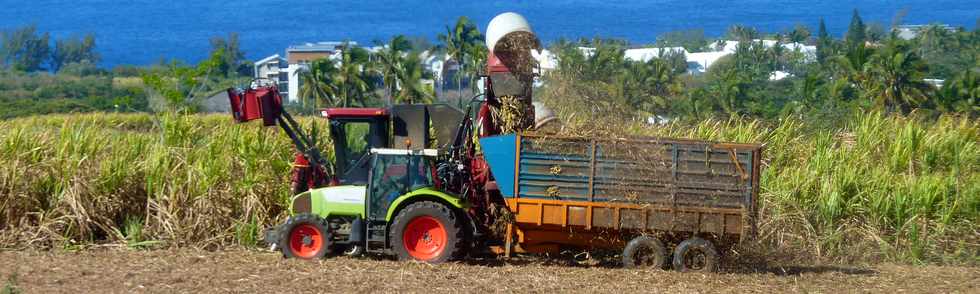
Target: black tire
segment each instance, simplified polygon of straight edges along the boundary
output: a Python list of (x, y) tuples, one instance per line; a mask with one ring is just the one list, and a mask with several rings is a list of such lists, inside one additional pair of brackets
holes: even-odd
[(363, 255), (365, 252), (364, 247), (360, 245), (345, 245), (338, 250), (337, 249), (338, 253), (344, 256), (355, 257)]
[(710, 241), (697, 237), (693, 237), (678, 244), (673, 253), (673, 268), (678, 271), (685, 272), (715, 272), (719, 269), (720, 257), (715, 247)]
[(622, 261), (625, 268), (641, 268), (664, 269), (668, 262), (667, 252), (662, 242), (658, 239), (651, 236), (643, 235), (633, 239), (625, 246), (622, 256)]
[[(295, 258), (311, 260), (319, 259), (331, 254), (333, 248), (332, 233), (328, 228), (324, 220), (314, 214), (300, 214), (289, 218), (284, 225), (278, 240), (278, 246), (286, 258)], [(294, 241), (294, 236), (304, 236), (298, 243)]]
[[(441, 263), (458, 259), (465, 253), (466, 243), (466, 231), (464, 227), (464, 221), (448, 207), (439, 203), (430, 201), (420, 201), (409, 205), (400, 211), (393, 221), (389, 231), (389, 242), (400, 260), (417, 260), (429, 263)], [(423, 217), (428, 217), (437, 220), (445, 231), (445, 244), (432, 258), (418, 258), (412, 255), (404, 241), (406, 229), (410, 222)]]

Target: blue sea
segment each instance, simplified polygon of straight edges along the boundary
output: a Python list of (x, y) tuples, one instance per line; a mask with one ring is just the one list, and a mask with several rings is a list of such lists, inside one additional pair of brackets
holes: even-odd
[(207, 0), (1, 0), (4, 14), (0, 19), (0, 30), (31, 24), (57, 38), (91, 32), (96, 33), (98, 50), (103, 57), (102, 66), (111, 67), (120, 64), (148, 64), (171, 58), (194, 62), (206, 57), (210, 38), (236, 32), (240, 34), (241, 44), (248, 58), (255, 59), (282, 52), (288, 45), (309, 42), (351, 40), (367, 45), (397, 34), (427, 37), (432, 41), (460, 16), (468, 16), (483, 30), (490, 19), (500, 12), (513, 11), (523, 14), (546, 43), (561, 37), (573, 39), (598, 36), (624, 38), (635, 44), (651, 43), (663, 32), (690, 29), (703, 29), (708, 36), (722, 35), (730, 25), (739, 24), (755, 27), (764, 32), (784, 31), (799, 23), (809, 26), (814, 33), (820, 18), (824, 18), (831, 34), (842, 35), (850, 21), (853, 9), (858, 9), (865, 22), (879, 22), (888, 28), (899, 14), (904, 24), (942, 23), (974, 29), (980, 16), (980, 0), (849, 1), (785, 0), (638, 1), (581, 1), (561, 0), (539, 1), (429, 1), (407, 0), (394, 1), (240, 0), (229, 1)]

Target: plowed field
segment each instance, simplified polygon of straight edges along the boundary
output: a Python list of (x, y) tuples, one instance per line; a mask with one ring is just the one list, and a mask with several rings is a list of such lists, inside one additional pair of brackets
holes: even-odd
[(678, 293), (701, 292), (819, 292), (827, 293), (878, 292), (980, 293), (980, 267), (958, 267), (881, 265), (870, 267), (808, 266), (762, 266), (728, 269), (726, 273), (714, 274), (683, 273), (654, 270), (632, 270), (600, 265), (582, 266), (573, 261), (523, 257), (504, 261), (495, 259), (438, 265), (394, 261), (370, 257), (360, 258), (337, 257), (315, 262), (282, 259), (278, 253), (259, 251), (229, 251), (161, 250), (141, 251), (119, 250), (88, 250), (79, 252), (32, 252), (16, 251), (0, 252), (0, 274), (6, 287), (29, 293), (214, 292), (282, 293), (289, 292), (412, 292), (434, 293), (451, 292), (541, 292), (548, 293), (571, 292), (663, 292)]

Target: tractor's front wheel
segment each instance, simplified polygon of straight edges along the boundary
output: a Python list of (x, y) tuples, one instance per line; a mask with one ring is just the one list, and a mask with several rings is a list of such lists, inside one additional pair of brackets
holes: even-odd
[(399, 212), (391, 226), (389, 239), (400, 260), (417, 260), (432, 263), (440, 263), (452, 260), (461, 256), (465, 247), (465, 232), (462, 219), (448, 207), (439, 203), (428, 201), (421, 201), (410, 205)]
[(285, 257), (292, 258), (308, 259), (309, 260), (322, 258), (330, 253), (332, 244), (332, 234), (327, 228), (324, 221), (318, 216), (313, 214), (300, 214), (290, 218), (283, 227), (278, 246), (282, 251)]

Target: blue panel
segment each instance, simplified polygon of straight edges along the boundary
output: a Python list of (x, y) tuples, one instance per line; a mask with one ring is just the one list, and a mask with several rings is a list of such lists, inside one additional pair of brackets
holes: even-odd
[(496, 181), (502, 195), (509, 198), (514, 197), (514, 183), (516, 163), (516, 155), (515, 153), (517, 136), (514, 134), (496, 136), (481, 138), (480, 143), (485, 158)]

